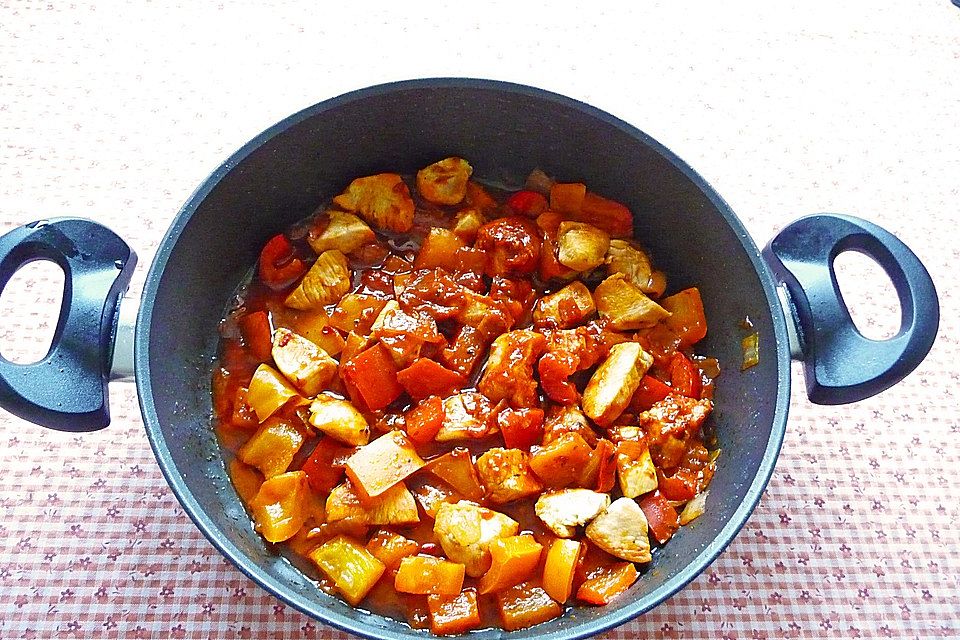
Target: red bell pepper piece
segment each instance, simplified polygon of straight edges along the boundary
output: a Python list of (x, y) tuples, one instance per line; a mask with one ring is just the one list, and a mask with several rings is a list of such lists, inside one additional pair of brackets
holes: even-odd
[(678, 514), (674, 508), (658, 490), (640, 500), (639, 505), (647, 519), (649, 528), (655, 539), (661, 544), (665, 543), (680, 527)]
[(506, 202), (507, 206), (517, 213), (535, 218), (545, 211), (546, 211), (549, 205), (545, 197), (541, 194), (537, 192), (528, 190), (521, 190), (511, 195)]
[(424, 443), (432, 441), (439, 431), (445, 419), (445, 413), (442, 400), (437, 396), (429, 396), (405, 414), (406, 433), (411, 440), (418, 443)]
[(302, 470), (307, 474), (307, 480), (313, 490), (325, 495), (342, 481), (345, 471), (346, 460), (357, 450), (341, 444), (329, 437), (325, 437), (320, 440), (308, 459), (303, 463)]
[(571, 405), (578, 401), (579, 395), (575, 386), (568, 378), (576, 372), (579, 362), (579, 358), (572, 354), (550, 352), (544, 355), (538, 363), (538, 370), (540, 377), (541, 386), (544, 392), (550, 399), (563, 405)]
[(263, 311), (256, 311), (240, 318), (239, 325), (246, 347), (255, 358), (262, 362), (270, 360), (272, 352), (272, 330), (268, 314)]
[(539, 443), (543, 436), (544, 412), (540, 409), (529, 408), (517, 409), (507, 408), (500, 412), (497, 417), (498, 425), (507, 448), (515, 448), (527, 450), (533, 445)]
[(630, 405), (633, 410), (639, 412), (648, 410), (657, 402), (663, 399), (672, 392), (672, 388), (651, 375), (644, 375), (638, 388), (633, 397)]
[(269, 240), (261, 251), (259, 266), (259, 271), (262, 281), (270, 287), (276, 289), (281, 289), (289, 285), (306, 272), (306, 267), (302, 261), (294, 256), (294, 248), (286, 237), (282, 234), (278, 234)]
[(381, 344), (377, 344), (358, 354), (341, 366), (341, 375), (348, 388), (357, 392), (370, 410), (383, 409), (400, 396), (405, 391), (397, 379), (397, 368), (391, 356)]
[(674, 391), (688, 397), (698, 399), (700, 398), (702, 383), (701, 373), (698, 367), (689, 359), (678, 351), (671, 360), (670, 368), (671, 384)]
[(422, 399), (433, 395), (446, 396), (464, 385), (464, 378), (459, 373), (455, 372), (428, 358), (420, 358), (412, 364), (397, 373), (397, 381), (413, 399)]
[(662, 471), (658, 470), (658, 490), (667, 500), (686, 501), (693, 499), (697, 492), (695, 479), (690, 476), (690, 472), (684, 469), (680, 469), (672, 476), (666, 476)]

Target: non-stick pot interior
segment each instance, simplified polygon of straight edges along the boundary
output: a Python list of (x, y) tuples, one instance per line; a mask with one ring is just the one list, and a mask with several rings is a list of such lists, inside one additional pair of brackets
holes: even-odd
[[(769, 278), (762, 271), (756, 249), (718, 196), (698, 177), (655, 142), (611, 116), (559, 96), (524, 87), (483, 81), (431, 80), (375, 87), (317, 105), (275, 126), (247, 145), (212, 175), (184, 207), (160, 249), (147, 282), (137, 337), (137, 377), (147, 429), (164, 471), (189, 514), (220, 549), (259, 582), (299, 608), (359, 633), (383, 636), (413, 632), (403, 624), (362, 613), (319, 591), (311, 581), (270, 549), (255, 532), (228, 479), (210, 424), (209, 380), (219, 321), (229, 298), (267, 238), (311, 212), (322, 201), (339, 192), (353, 177), (384, 171), (410, 172), (450, 154), (468, 158), (477, 177), (518, 183), (536, 166), (561, 180), (585, 182), (592, 190), (628, 204), (637, 219), (637, 234), (667, 274), (670, 292), (695, 284), (702, 291), (710, 332), (698, 351), (719, 357), (723, 371), (717, 383), (714, 422), (721, 453), (704, 515), (656, 552), (653, 564), (627, 595), (606, 607), (584, 609), (531, 630), (513, 633), (517, 637), (590, 634), (654, 606), (699, 572), (740, 528), (766, 482), (781, 441), (788, 395), (788, 370), (783, 325)], [(740, 373), (742, 320), (749, 316), (760, 335), (760, 365)]]

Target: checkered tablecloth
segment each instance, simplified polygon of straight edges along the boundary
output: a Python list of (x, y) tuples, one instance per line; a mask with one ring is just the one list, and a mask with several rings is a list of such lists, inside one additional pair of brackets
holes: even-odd
[[(787, 438), (772, 481), (752, 519), (721, 557), (684, 591), (610, 637), (733, 639), (799, 637), (960, 638), (960, 394), (960, 307), (954, 287), (960, 247), (960, 11), (947, 0), (877, 2), (681, 2), (550, 4), (437, 2), (426, 9), (412, 3), (300, 3), (78, 2), (0, 0), (0, 233), (29, 220), (59, 215), (89, 216), (117, 230), (142, 256), (131, 290), (138, 292), (153, 252), (183, 200), (221, 160), (260, 130), (297, 109), (347, 90), (395, 79), (447, 75), (489, 77), (533, 84), (593, 103), (635, 124), (669, 146), (714, 184), (761, 244), (796, 216), (823, 210), (864, 216), (895, 232), (919, 253), (937, 281), (942, 303), (941, 333), (926, 363), (897, 387), (868, 401), (844, 407), (814, 407), (805, 398), (798, 365)], [(112, 426), (82, 437), (46, 431), (0, 412), (0, 637), (292, 638), (342, 635), (279, 603), (223, 559), (191, 524), (162, 478), (145, 437), (132, 384), (111, 386)], [(16, 278), (0, 300), (0, 353), (16, 360), (44, 354), (59, 300), (56, 269), (37, 267)], [(866, 260), (844, 259), (843, 284), (857, 320), (870, 335), (888, 335), (898, 327), (889, 285)]]

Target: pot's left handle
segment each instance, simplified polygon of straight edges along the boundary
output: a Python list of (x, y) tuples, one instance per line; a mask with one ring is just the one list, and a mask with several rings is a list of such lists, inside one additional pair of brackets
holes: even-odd
[(35, 222), (14, 229), (0, 238), (0, 292), (19, 268), (35, 260), (49, 260), (59, 265), (64, 271), (64, 291), (60, 314), (50, 350), (42, 360), (29, 364), (13, 363), (0, 356), (0, 406), (23, 419), (58, 430), (74, 432), (92, 431), (105, 427), (110, 421), (107, 388), (116, 333), (120, 297), (127, 288), (136, 263), (136, 253), (112, 231), (93, 221), (76, 218), (54, 218)]

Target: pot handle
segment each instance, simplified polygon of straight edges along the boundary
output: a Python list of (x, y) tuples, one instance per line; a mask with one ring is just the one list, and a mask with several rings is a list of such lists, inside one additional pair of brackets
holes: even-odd
[[(807, 395), (812, 402), (819, 404), (841, 404), (859, 401), (879, 393), (897, 383), (917, 367), (929, 351), (937, 334), (939, 319), (938, 297), (931, 277), (917, 256), (899, 239), (879, 226), (855, 217), (836, 214), (819, 214), (796, 220), (780, 232), (763, 250), (763, 256), (778, 278), (787, 287), (799, 325), (800, 357), (804, 361)], [(894, 285), (901, 306), (901, 327), (896, 336), (885, 340), (869, 340), (858, 331), (841, 296), (833, 262), (840, 253), (851, 250), (865, 254), (881, 266)]]
[(132, 249), (112, 231), (93, 221), (76, 218), (55, 218), (33, 222), (15, 229), (0, 238), (0, 293), (19, 268), (35, 260), (50, 260), (64, 270), (64, 293), (59, 318), (50, 349), (42, 360), (29, 364), (13, 363), (0, 356), (0, 407), (26, 420), (61, 431), (77, 432), (92, 431), (105, 427), (110, 421), (107, 389), (120, 297), (128, 285), (136, 263), (136, 256)]

